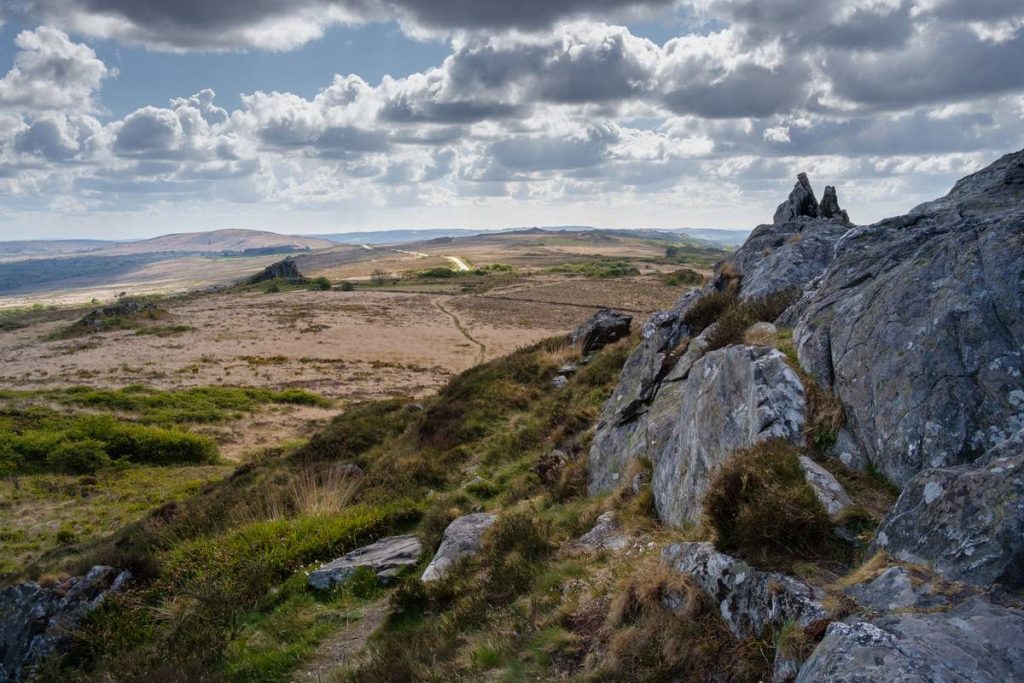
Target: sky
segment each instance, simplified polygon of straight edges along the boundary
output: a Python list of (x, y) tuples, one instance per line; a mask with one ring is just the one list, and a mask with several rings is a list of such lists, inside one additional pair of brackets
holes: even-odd
[(819, 192), (833, 184), (855, 223), (870, 223), (946, 193), (956, 179), (1024, 146), (1024, 1), (1001, 0), (428, 0), (0, 0), (0, 238), (133, 238), (219, 228), (252, 228), (301, 233), (403, 228), (498, 228), (541, 225), (750, 228), (769, 219), (802, 170)]

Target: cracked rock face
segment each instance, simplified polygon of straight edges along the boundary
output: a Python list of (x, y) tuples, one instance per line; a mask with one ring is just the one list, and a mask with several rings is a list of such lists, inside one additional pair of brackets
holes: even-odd
[(735, 637), (744, 638), (761, 634), (770, 628), (781, 628), (786, 622), (793, 622), (803, 628), (830, 616), (820, 601), (823, 596), (820, 592), (793, 578), (779, 573), (759, 571), (744, 562), (715, 550), (711, 542), (669, 544), (662, 552), (662, 563), (673, 570), (691, 575), (719, 607), (721, 615)]
[(801, 364), (822, 386), (830, 387), (844, 405), (848, 431), (854, 442), (843, 450), (855, 459), (871, 463), (903, 488), (924, 468), (941, 468), (968, 463), (1024, 426), (1024, 152), (1018, 152), (959, 182), (945, 198), (919, 206), (906, 215), (850, 230), (835, 246), (835, 257), (797, 306), (795, 334)]
[(797, 683), (841, 682), (846, 683), (876, 683), (881, 681), (967, 683), (998, 683), (1023, 679), (1024, 675), (1024, 612), (994, 605), (980, 598), (975, 598), (948, 612), (899, 614), (882, 617), (873, 621), (836, 622), (830, 625), (823, 640), (802, 667), (796, 679)]
[(52, 654), (63, 651), (67, 646), (71, 635), (88, 613), (95, 609), (110, 595), (121, 591), (131, 579), (132, 573), (97, 564), (85, 576), (71, 578), (51, 586), (43, 587), (33, 581), (0, 590), (0, 682), (18, 683), (29, 678), (35, 666)]
[(653, 463), (652, 489), (659, 518), (674, 526), (700, 521), (702, 499), (714, 467), (735, 451), (773, 438), (801, 443), (806, 405), (802, 384), (779, 351), (767, 347), (731, 346), (703, 355), (699, 338), (668, 374), (645, 414), (623, 426), (605, 424), (597, 430), (589, 461), (592, 493), (609, 490), (619, 483), (630, 461), (644, 456)]
[(985, 456), (980, 465), (932, 469), (921, 471), (909, 482), (876, 534), (871, 550), (884, 550), (900, 560), (931, 565), (938, 572), (949, 579), (976, 584), (1000, 583), (1013, 587), (1024, 587), (1024, 431)]

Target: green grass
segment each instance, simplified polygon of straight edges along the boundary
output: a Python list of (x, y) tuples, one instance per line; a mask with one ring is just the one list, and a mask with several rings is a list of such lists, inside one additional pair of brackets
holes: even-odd
[(326, 407), (331, 405), (331, 401), (311, 392), (298, 389), (275, 390), (251, 387), (209, 386), (175, 390), (160, 390), (142, 385), (131, 385), (118, 389), (106, 389), (81, 386), (59, 389), (31, 391), (0, 391), (0, 400), (41, 399), (67, 406), (130, 413), (139, 421), (146, 424), (163, 425), (214, 423), (237, 419), (244, 413), (254, 412), (264, 405), (272, 404)]
[(549, 269), (552, 272), (575, 274), (593, 278), (612, 278), (639, 275), (640, 271), (627, 260), (602, 259), (581, 263), (574, 263), (555, 266)]
[[(106, 469), (89, 476), (54, 474), (22, 475), (0, 479), (0, 507), (4, 512), (0, 526), (0, 576), (12, 576), (20, 573), (44, 557), (58, 557), (94, 542), (137, 520), (159, 506), (193, 496), (206, 484), (230, 474), (232, 468), (218, 465), (180, 466), (172, 468), (145, 465), (136, 467)], [(69, 532), (72, 537), (60, 537), (61, 529)]]
[(111, 464), (145, 464), (160, 465), (213, 463), (217, 457), (217, 447), (210, 438), (173, 428), (152, 427), (121, 420), (109, 415), (63, 415), (43, 409), (32, 409), (22, 411), (8, 410), (0, 414), (0, 473), (7, 474), (13, 473), (64, 472), (75, 474), (91, 473)]

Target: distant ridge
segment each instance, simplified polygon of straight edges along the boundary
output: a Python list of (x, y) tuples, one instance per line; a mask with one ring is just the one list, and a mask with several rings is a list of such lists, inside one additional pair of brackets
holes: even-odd
[(637, 232), (673, 233), (723, 246), (742, 244), (750, 234), (749, 230), (701, 228), (651, 228), (609, 229), (578, 225), (567, 225), (563, 226), (517, 227), (493, 230), (448, 228), (403, 230), (399, 229), (374, 231), (330, 233), (304, 236), (324, 239), (339, 244), (391, 244), (422, 241), (447, 237), (464, 237), (485, 234), (522, 233), (530, 231), (549, 232), (585, 232), (594, 231), (618, 233)]

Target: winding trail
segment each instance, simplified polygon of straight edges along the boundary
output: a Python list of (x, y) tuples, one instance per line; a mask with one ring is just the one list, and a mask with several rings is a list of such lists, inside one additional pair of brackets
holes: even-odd
[(319, 646), (314, 657), (291, 676), (292, 683), (317, 683), (332, 679), (331, 672), (348, 663), (360, 652), (374, 632), (383, 624), (388, 612), (387, 599), (383, 598), (364, 608), (359, 618), (330, 637)]
[(480, 363), (484, 361), (486, 357), (486, 345), (472, 336), (459, 317), (449, 309), (445, 307), (443, 302), (447, 301), (449, 297), (440, 297), (433, 300), (434, 305), (443, 313), (450, 317), (458, 330), (464, 337), (479, 348), (476, 362)]
[(444, 258), (451, 262), (454, 266), (456, 271), (463, 272), (467, 272), (471, 270), (470, 266), (462, 258), (455, 256), (444, 256)]

